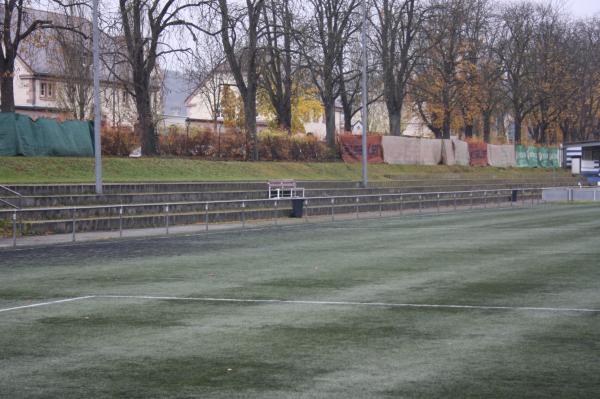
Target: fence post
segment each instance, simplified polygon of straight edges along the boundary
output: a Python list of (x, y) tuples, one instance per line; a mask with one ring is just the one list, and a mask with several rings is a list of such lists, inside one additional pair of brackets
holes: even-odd
[(122, 205), (119, 209), (119, 238), (122, 238), (123, 234), (122, 227), (122, 221), (123, 211), (123, 207)]
[(209, 208), (209, 204), (207, 203), (205, 203), (205, 231), (208, 232), (209, 226), (209, 214), (208, 212)]
[(166, 234), (169, 234), (169, 205), (166, 205), (165, 207), (166, 217), (165, 215), (166, 230)]
[(73, 207), (72, 212), (72, 242), (75, 242), (76, 240), (76, 227), (75, 214), (75, 210)]
[(382, 215), (382, 198), (380, 195), (379, 200), (379, 216), (381, 219)]
[(484, 209), (487, 208), (487, 191), (485, 191), (483, 192), (484, 202)]
[(356, 197), (356, 219), (359, 219), (359, 197)]
[(453, 194), (453, 199), (454, 211), (458, 210), (457, 209), (457, 196), (456, 192), (454, 193)]
[(274, 205), (275, 209), (274, 218), (274, 225), (277, 226), (278, 224), (278, 202), (279, 201), (275, 200)]
[(419, 195), (419, 214), (423, 213), (422, 212), (422, 195)]
[(17, 212), (15, 211), (12, 216), (12, 233), (13, 243), (13, 247), (16, 247), (17, 241), (16, 227), (17, 217)]
[(305, 216), (304, 214), (305, 223), (308, 223), (309, 212), (309, 200), (307, 199), (305, 201), (305, 205), (304, 210)]
[(334, 212), (334, 208), (335, 200), (333, 197), (331, 200), (331, 221), (333, 222), (335, 219)]
[(440, 213), (440, 195), (438, 192), (437, 197), (436, 205), (437, 207), (437, 212)]
[(245, 209), (246, 205), (245, 202), (242, 202), (242, 227), (244, 230), (245, 226)]
[(473, 192), (470, 192), (470, 210), (474, 209), (473, 208)]
[(403, 196), (401, 193), (400, 198), (400, 211), (399, 213), (401, 217), (403, 214), (403, 209), (404, 203)]

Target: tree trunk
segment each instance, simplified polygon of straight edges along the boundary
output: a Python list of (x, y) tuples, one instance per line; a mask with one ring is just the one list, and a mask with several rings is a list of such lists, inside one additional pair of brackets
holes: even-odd
[(449, 139), (450, 137), (451, 123), (451, 113), (447, 108), (444, 112), (443, 122), (442, 137), (444, 139)]
[(474, 126), (470, 124), (466, 125), (465, 126), (464, 133), (466, 138), (472, 138), (473, 136), (473, 132)]
[(400, 136), (402, 132), (401, 131), (401, 110), (396, 109), (390, 110), (388, 107), (388, 111), (389, 127), (390, 135), (396, 136)]
[(521, 144), (521, 137), (522, 123), (522, 119), (519, 115), (519, 117), (515, 117), (514, 124), (514, 143), (517, 144)]
[(14, 87), (13, 85), (14, 75), (12, 71), (5, 72), (0, 80), (1, 84), (0, 94), (1, 98), (0, 107), (1, 112), (15, 112)]
[(485, 144), (490, 142), (491, 128), (491, 115), (487, 113), (483, 113), (483, 136)]
[(259, 152), (257, 136), (256, 119), (257, 115), (256, 108), (256, 96), (254, 92), (254, 96), (249, 92), (244, 102), (245, 122), (246, 135), (251, 138), (252, 144), (252, 160), (258, 161), (259, 157)]
[(335, 113), (335, 102), (332, 98), (326, 102), (325, 107), (326, 131), (326, 140), (327, 144), (331, 149), (335, 149), (336, 145), (336, 136)]
[(290, 102), (285, 101), (278, 107), (277, 118), (277, 123), (280, 129), (286, 131), (290, 136), (292, 133), (292, 123), (291, 106)]
[(344, 131), (351, 132), (352, 130), (352, 114), (350, 110), (350, 112), (346, 112), (346, 110), (344, 110)]
[(156, 129), (152, 115), (152, 110), (150, 102), (150, 93), (136, 93), (136, 105), (138, 116), (138, 129), (140, 137), (142, 149), (142, 154), (147, 155), (158, 155), (158, 138), (156, 133)]

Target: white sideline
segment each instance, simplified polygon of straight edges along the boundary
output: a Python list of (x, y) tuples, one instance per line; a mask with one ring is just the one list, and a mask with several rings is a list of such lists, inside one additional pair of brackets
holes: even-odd
[(519, 306), (493, 306), (479, 305), (425, 304), (401, 303), (369, 302), (335, 301), (292, 300), (270, 299), (247, 299), (225, 298), (197, 297), (154, 296), (142, 295), (138, 296), (134, 295), (95, 295), (91, 297), (98, 298), (131, 299), (166, 300), (216, 302), (247, 303), (296, 304), (325, 305), (350, 306), (398, 307), (414, 308), (464, 309), (485, 310), (509, 310), (532, 311), (565, 312), (577, 312), (600, 313), (600, 309), (578, 308), (533, 307)]
[(133, 299), (156, 300), (194, 301), (211, 302), (250, 303), (319, 305), (346, 306), (398, 307), (407, 308), (451, 309), (492, 310), (538, 311), (555, 312), (567, 312), (600, 313), (600, 309), (580, 308), (534, 307), (520, 306), (455, 305), (451, 304), (426, 304), (404, 303), (368, 302), (342, 301), (291, 300), (273, 299), (248, 299), (226, 298), (197, 297), (157, 296), (141, 295), (90, 295), (78, 297), (70, 298), (58, 300), (0, 309), (0, 313), (10, 311), (37, 307), (89, 299)]
[(19, 306), (8, 308), (0, 309), (0, 312), (5, 312), (14, 310), (18, 310), (22, 309), (31, 308), (50, 305), (81, 300), (86, 299), (92, 298), (95, 296), (91, 295), (88, 295), (90, 296), (86, 296), (70, 298), (53, 301), (44, 302), (42, 303), (38, 303), (27, 305)]

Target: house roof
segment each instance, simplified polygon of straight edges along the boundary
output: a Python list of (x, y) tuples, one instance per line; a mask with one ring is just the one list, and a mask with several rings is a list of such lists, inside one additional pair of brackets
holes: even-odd
[[(91, 32), (92, 26), (90, 21), (84, 18), (50, 11), (27, 8), (25, 14), (30, 21), (39, 20), (49, 20), (60, 26), (67, 26), (78, 29), (85, 34), (85, 38), (75, 32), (66, 30), (58, 30), (50, 28), (38, 30), (21, 42), (18, 51), (18, 56), (29, 69), (33, 75), (61, 78), (68, 78), (69, 74), (65, 72), (65, 57), (58, 38), (58, 34), (70, 43), (76, 40), (84, 40), (82, 47), (91, 48)], [(101, 48), (106, 49), (115, 46), (113, 38), (101, 32), (100, 39)], [(101, 63), (101, 81), (112, 81), (116, 80), (104, 63)], [(0, 18), (3, 14), (4, 7), (0, 5)], [(90, 51), (89, 58), (90, 64), (92, 56)]]

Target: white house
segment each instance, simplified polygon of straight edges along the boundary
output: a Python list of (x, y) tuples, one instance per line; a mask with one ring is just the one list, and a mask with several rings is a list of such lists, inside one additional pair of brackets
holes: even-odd
[[(21, 43), (15, 62), (14, 90), (15, 102), (15, 111), (35, 118), (46, 117), (63, 119), (82, 118), (75, 113), (80, 107), (84, 108), (83, 117), (93, 119), (93, 100), (91, 55), (88, 48), (88, 43), (80, 43), (75, 47), (76, 59), (67, 59), (65, 43), (60, 43), (54, 30), (38, 30)], [(121, 126), (132, 127), (137, 119), (134, 100), (121, 80), (116, 78), (106, 65), (109, 62), (105, 59), (102, 63), (100, 81), (101, 95), (102, 123), (111, 126)], [(28, 13), (39, 19), (55, 20), (60, 24), (67, 16), (47, 11), (28, 9)], [(153, 105), (160, 110), (162, 98), (158, 84), (153, 94)], [(103, 45), (114, 45), (112, 39), (102, 34)], [(74, 96), (73, 91), (84, 94)], [(90, 23), (86, 20), (81, 20), (84, 25)], [(123, 76), (127, 76), (127, 72), (123, 70)]]
[[(185, 99), (185, 106), (187, 110), (187, 118), (190, 123), (196, 126), (209, 129), (214, 129), (214, 116), (213, 111), (215, 111), (217, 116), (217, 127), (218, 131), (223, 131), (223, 119), (221, 101), (223, 92), (225, 87), (229, 87), (235, 95), (239, 96), (235, 81), (224, 62), (216, 68), (205, 78), (200, 83), (190, 95)], [(325, 139), (326, 134), (325, 117), (324, 113), (319, 115), (304, 123), (304, 129), (307, 134), (311, 134), (321, 139)], [(268, 125), (269, 119), (266, 115), (259, 114), (257, 117), (257, 131), (265, 129)], [(336, 107), (336, 130), (339, 131), (343, 128), (343, 115), (341, 107)]]

